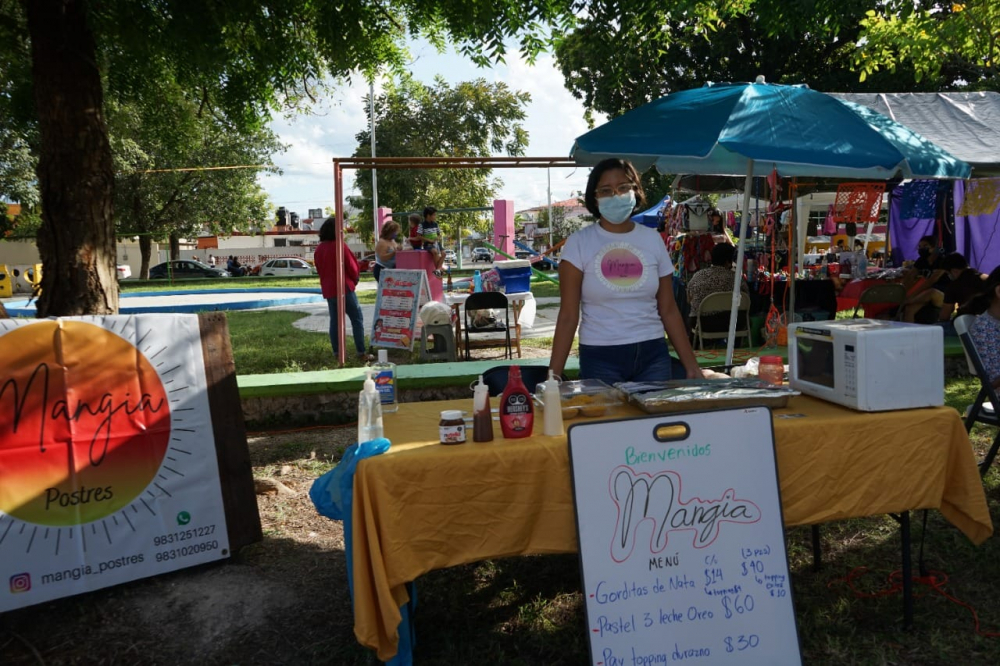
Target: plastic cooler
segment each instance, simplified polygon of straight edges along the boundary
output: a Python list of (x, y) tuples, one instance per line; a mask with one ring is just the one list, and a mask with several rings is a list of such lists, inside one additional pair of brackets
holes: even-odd
[(494, 266), (499, 274), (504, 286), (504, 290), (508, 293), (526, 292), (530, 291), (530, 282), (531, 270), (529, 261), (525, 260), (510, 260), (494, 262)]

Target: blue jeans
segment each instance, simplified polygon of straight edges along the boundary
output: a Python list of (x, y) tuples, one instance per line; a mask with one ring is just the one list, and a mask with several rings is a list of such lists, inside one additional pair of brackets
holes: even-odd
[[(365, 341), (363, 315), (357, 296), (355, 292), (345, 292), (345, 314), (351, 320), (352, 333), (356, 350), (359, 355), (365, 353)], [(326, 298), (330, 315), (330, 325), (329, 334), (334, 355), (338, 355), (338, 327), (337, 298)]]
[[(666, 381), (674, 376), (674, 360), (669, 353), (667, 342), (665, 337), (636, 343), (605, 346), (579, 344), (580, 379), (598, 379), (610, 384), (629, 381)], [(680, 374), (679, 378), (684, 378), (687, 374)]]

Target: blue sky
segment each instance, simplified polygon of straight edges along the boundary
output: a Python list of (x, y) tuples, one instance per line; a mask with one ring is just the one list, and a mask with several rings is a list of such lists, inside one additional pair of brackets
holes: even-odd
[[(333, 199), (332, 158), (352, 154), (356, 146), (355, 134), (367, 125), (363, 100), (369, 86), (359, 79), (352, 84), (338, 86), (330, 97), (322, 100), (312, 113), (273, 120), (272, 128), (289, 149), (275, 157), (275, 162), (284, 172), (279, 176), (264, 175), (259, 179), (275, 206), (285, 206), (305, 217), (309, 209), (331, 205)], [(410, 47), (414, 60), (410, 69), (415, 78), (428, 84), (438, 74), (451, 84), (480, 77), (492, 82), (503, 81), (513, 88), (530, 93), (532, 100), (526, 109), (527, 117), (523, 124), (530, 136), (526, 155), (534, 157), (567, 157), (576, 137), (587, 131), (582, 104), (567, 91), (551, 55), (541, 55), (531, 67), (514, 52), (509, 55), (506, 64), (487, 69), (480, 69), (452, 51), (441, 55), (426, 42), (418, 42)], [(493, 173), (504, 181), (500, 197), (514, 200), (517, 210), (543, 205), (547, 198), (546, 171), (538, 169), (503, 169)], [(567, 199), (584, 188), (588, 169), (552, 169), (552, 201)], [(354, 179), (348, 171), (344, 184), (350, 189)], [(447, 207), (448, 202), (436, 202), (437, 207)], [(380, 200), (379, 204), (391, 206), (391, 202)], [(596, 122), (603, 122), (605, 118), (598, 116)]]

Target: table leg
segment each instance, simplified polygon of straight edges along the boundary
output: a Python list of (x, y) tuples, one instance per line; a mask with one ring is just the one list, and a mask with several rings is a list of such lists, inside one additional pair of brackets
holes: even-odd
[(521, 327), (519, 321), (519, 317), (525, 301), (512, 301), (512, 309), (514, 317), (515, 345), (518, 358), (522, 358), (521, 343)]
[(909, 512), (905, 511), (900, 514), (898, 519), (901, 527), (903, 592), (903, 623), (905, 631), (913, 628), (913, 616), (914, 612), (913, 603), (912, 576), (911, 543), (910, 520)]
[(811, 525), (813, 553), (813, 570), (818, 572), (821, 568), (821, 552), (820, 529), (819, 525)]

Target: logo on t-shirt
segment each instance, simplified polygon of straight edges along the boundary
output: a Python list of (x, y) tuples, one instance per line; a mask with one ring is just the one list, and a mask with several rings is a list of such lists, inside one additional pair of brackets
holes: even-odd
[(595, 259), (598, 277), (605, 286), (613, 291), (626, 292), (637, 290), (643, 285), (648, 276), (648, 272), (644, 270), (644, 254), (634, 246), (627, 243), (616, 243), (607, 246), (598, 253)]

